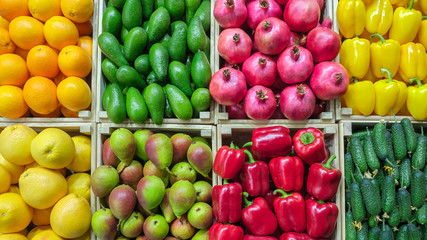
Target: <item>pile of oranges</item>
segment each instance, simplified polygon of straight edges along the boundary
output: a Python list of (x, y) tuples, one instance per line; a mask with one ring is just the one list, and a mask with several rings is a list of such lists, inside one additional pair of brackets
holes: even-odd
[(77, 117), (78, 111), (88, 109), (91, 102), (91, 90), (86, 78), (90, 75), (92, 67), (92, 25), (90, 21), (94, 6), (93, 0), (0, 0), (0, 116), (8, 118), (17, 118), (25, 116), (46, 117), (59, 117), (61, 114), (66, 117)]

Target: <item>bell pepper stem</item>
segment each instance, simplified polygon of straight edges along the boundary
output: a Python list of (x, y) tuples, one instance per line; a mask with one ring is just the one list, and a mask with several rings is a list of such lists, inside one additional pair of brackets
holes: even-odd
[(291, 196), (292, 194), (293, 193), (288, 194), (288, 193), (281, 189), (276, 189), (273, 193), (273, 195), (277, 195), (275, 194), (279, 193), (283, 196), (278, 197), (281, 198), (286, 198)]
[(334, 153), (333, 155), (329, 157), (329, 158), (325, 164), (322, 164), (323, 168), (324, 166), (325, 168), (330, 170), (335, 169), (331, 164), (332, 162), (336, 157), (336, 156)]
[(310, 132), (306, 132), (301, 135), (300, 141), (305, 145), (307, 145), (313, 143), (315, 139), (315, 136)]
[(256, 163), (256, 162), (251, 152), (250, 151), (245, 149), (244, 152), (248, 157), (249, 159), (248, 163), (250, 164), (255, 163)]
[(228, 180), (227, 179), (223, 179), (223, 185), (228, 184), (229, 184)]
[(421, 81), (417, 78), (413, 78), (408, 81), (411, 83), (413, 83), (415, 80), (417, 82), (418, 88), (421, 87), (422, 87), (422, 85)]
[(246, 143), (241, 147), (243, 148), (252, 147), (253, 142), (252, 144), (252, 142), (248, 142)]
[(322, 200), (317, 200), (318, 203), (324, 204), (326, 202)]
[(422, 16), (422, 19), (427, 19), (427, 16)]
[(236, 149), (236, 147), (234, 143), (232, 141), (230, 144), (230, 148), (235, 149)]
[(384, 68), (381, 68), (381, 73), (385, 74), (385, 72), (388, 76), (388, 80), (387, 83), (392, 82), (393, 81), (391, 72), (388, 70)]
[(243, 195), (244, 207), (244, 208), (248, 207), (253, 204), (253, 202), (248, 200), (247, 197), (248, 199), (249, 195), (247, 192), (243, 192), (242, 195)]
[(414, 0), (411, 0), (410, 4), (408, 8), (408, 10), (412, 10), (414, 4)]
[(352, 78), (354, 83), (357, 83), (359, 81), (355, 78), (357, 77), (354, 77)]
[(374, 38), (375, 36), (380, 38), (381, 43), (384, 44), (386, 42), (383, 36), (377, 33), (373, 33), (375, 34), (370, 35), (370, 38)]

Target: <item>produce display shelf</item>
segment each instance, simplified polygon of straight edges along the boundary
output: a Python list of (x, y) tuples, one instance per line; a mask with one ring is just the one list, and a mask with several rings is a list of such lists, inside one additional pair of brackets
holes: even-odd
[[(102, 106), (102, 97), (104, 92), (107, 85), (108, 80), (104, 76), (102, 72), (101, 65), (102, 62), (105, 57), (102, 52), (99, 48), (98, 44), (93, 46), (98, 49), (96, 60), (98, 66), (96, 76), (97, 81), (96, 96), (96, 121), (104, 123), (112, 123), (112, 121), (108, 118), (107, 113)], [(212, 99), (211, 105), (209, 111), (202, 111), (198, 118), (193, 118), (189, 120), (181, 120), (177, 118), (164, 118), (163, 124), (213, 124), (215, 119), (215, 103)], [(210, 57), (209, 61), (211, 65), (212, 73), (214, 69), (213, 65), (216, 53), (215, 52), (215, 44), (216, 38), (213, 38), (214, 34), (214, 26), (213, 28), (214, 21), (213, 12), (213, 8), (215, 1), (211, 1), (211, 16), (210, 39)], [(98, 36), (103, 32), (102, 21), (102, 17), (104, 12), (107, 7), (107, 0), (100, 0), (98, 5), (98, 11)], [(130, 119), (126, 119), (122, 124), (129, 124), (133, 123)], [(153, 123), (150, 118), (143, 124), (149, 124)]]
[[(257, 128), (261, 127), (280, 126), (287, 127), (290, 131), (292, 137), (299, 129), (303, 129), (309, 127), (313, 127), (318, 129), (323, 132), (326, 146), (329, 151), (330, 155), (336, 154), (339, 159), (333, 160), (333, 165), (343, 172), (344, 167), (341, 162), (339, 143), (338, 124), (306, 124), (302, 123), (282, 124), (266, 124), (248, 123), (246, 124), (221, 124), (217, 125), (217, 143), (218, 149), (223, 145), (228, 145), (232, 142), (240, 147), (245, 143), (251, 140), (252, 131)], [(336, 231), (330, 239), (337, 240), (344, 239), (345, 236), (343, 231), (344, 225), (345, 195), (344, 192), (344, 178), (342, 178), (335, 198), (335, 202), (340, 212), (337, 219)], [(212, 181), (218, 183), (215, 185), (222, 185), (222, 180), (220, 176), (217, 176), (217, 179)]]

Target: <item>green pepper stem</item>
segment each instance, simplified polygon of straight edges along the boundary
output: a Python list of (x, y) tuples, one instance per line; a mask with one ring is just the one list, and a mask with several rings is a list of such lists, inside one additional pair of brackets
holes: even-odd
[(310, 132), (306, 132), (301, 135), (300, 140), (304, 145), (307, 145), (313, 143), (315, 139), (315, 136)]
[(230, 144), (230, 148), (235, 149), (236, 149), (236, 147), (234, 143), (232, 141)]
[(354, 83), (357, 83), (359, 81), (356, 79), (357, 78), (353, 76), (352, 78)]
[(422, 85), (421, 81), (417, 78), (413, 78), (408, 81), (411, 83), (413, 83), (415, 80), (417, 82), (418, 88), (421, 87), (422, 87)]
[(388, 80), (387, 83), (392, 82), (393, 81), (391, 72), (388, 70), (384, 68), (381, 68), (381, 73), (385, 74), (385, 72), (388, 76)]
[(422, 16), (422, 19), (427, 19), (427, 16)]
[(248, 207), (253, 204), (253, 202), (248, 200), (247, 197), (248, 199), (249, 195), (247, 192), (243, 192), (242, 195), (243, 195), (243, 199), (245, 207), (245, 208)]
[(229, 184), (228, 180), (227, 179), (223, 179), (223, 185), (228, 184)]
[(383, 36), (377, 33), (373, 33), (375, 34), (370, 35), (370, 38), (374, 38), (375, 36), (379, 37), (382, 44), (384, 44), (386, 42)]
[(414, 0), (411, 0), (410, 4), (408, 8), (408, 10), (412, 10), (414, 4)]
[(248, 157), (249, 158), (249, 162), (248, 162), (249, 164), (256, 163), (257, 161), (256, 162), (252, 154), (249, 150), (245, 149), (244, 152)]
[(317, 200), (318, 203), (324, 204), (326, 202), (322, 200)]
[(243, 148), (252, 147), (253, 142), (252, 144), (252, 142), (248, 142), (246, 143), (241, 147)]
[(292, 193), (288, 194), (288, 193), (281, 189), (276, 189), (273, 193), (273, 195), (277, 195), (275, 194), (279, 193), (283, 196), (280, 196), (280, 198), (286, 198), (292, 196)]
[(323, 168), (324, 166), (325, 168), (330, 170), (335, 169), (331, 164), (332, 162), (336, 157), (336, 156), (334, 153), (333, 155), (329, 157), (329, 158), (325, 164), (322, 164)]

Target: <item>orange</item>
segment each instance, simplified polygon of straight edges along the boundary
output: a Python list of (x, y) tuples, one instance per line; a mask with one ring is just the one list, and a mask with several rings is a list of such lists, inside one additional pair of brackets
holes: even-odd
[(71, 45), (75, 45), (78, 41), (79, 36), (77, 28), (70, 20), (62, 16), (54, 16), (45, 22), (45, 25), (43, 31), (45, 38), (49, 45), (56, 49), (60, 50), (66, 46)]
[(0, 55), (6, 53), (13, 53), (15, 50), (16, 46), (11, 40), (8, 30), (4, 29), (5, 28), (0, 28)]
[(65, 116), (63, 117), (72, 118), (78, 118), (78, 113), (80, 112), (76, 111), (73, 111), (67, 108), (62, 105), (61, 106), (61, 113)]
[(19, 16), (29, 16), (30, 14), (27, 5), (27, 0), (0, 0), (0, 7), (1, 5), (0, 12), (0, 16), (1, 16), (7, 20), (10, 21), (15, 18)]
[(23, 96), (23, 92), (21, 88), (15, 86), (5, 85), (4, 86), (0, 86), (0, 115), (6, 118), (12, 118), (10, 119), (18, 118), (22, 116), (27, 112), (28, 108), (28, 106), (25, 101)]
[(25, 60), (19, 56), (15, 54), (5, 53), (7, 54), (0, 55), (0, 85), (5, 85), (22, 86), (26, 82), (29, 77), (29, 73), (26, 66)]
[(91, 90), (88, 84), (83, 79), (76, 77), (68, 77), (59, 83), (57, 90), (57, 94), (59, 102), (65, 107), (72, 111), (78, 111), (86, 109), (90, 105), (91, 101)]
[(9, 33), (12, 40), (15, 44), (21, 48), (28, 50), (37, 45), (44, 44), (45, 40), (43, 33), (43, 23), (32, 17), (26, 16), (21, 16), (14, 19), (10, 22), (9, 29)]
[(94, 7), (94, 5), (93, 0), (61, 0), (61, 9), (64, 16), (75, 22), (79, 23), (83, 23), (84, 22), (89, 21), (93, 13)]
[(61, 114), (61, 107), (59, 106), (58, 105), (57, 110), (56, 108), (53, 112), (46, 114), (40, 114), (36, 112), (31, 109), (30, 111), (33, 117), (50, 118), (58, 118)]
[(58, 55), (53, 49), (48, 46), (44, 45), (39, 45), (32, 48), (29, 52), (27, 58), (27, 67), (30, 72), (32, 76), (41, 76), (49, 78), (53, 78), (57, 76), (59, 72), (58, 63)]
[(43, 77), (36, 76), (29, 79), (26, 83), (23, 88), (23, 92), (24, 98), (29, 107), (36, 112), (42, 114), (47, 114), (53, 112), (58, 106), (58, 101), (56, 95), (56, 86), (53, 81), (47, 78)]
[(62, 13), (60, 7), (60, 0), (28, 0), (28, 9), (29, 9), (32, 16), (39, 20), (43, 22), (47, 21), (50, 18), (54, 16), (62, 15)]
[(87, 22), (79, 23), (74, 22), (78, 30), (80, 36), (90, 36), (92, 34), (93, 28), (91, 21), (85, 21)]
[(21, 57), (25, 60), (26, 60), (29, 50), (26, 50), (21, 48), (17, 46), (16, 46), (15, 50), (15, 54), (19, 55)]
[(80, 37), (77, 45), (85, 50), (89, 55), (92, 59), (92, 52), (93, 42), (91, 37), (89, 36), (84, 36)]
[(55, 75), (54, 81), (57, 86), (62, 80), (63, 80), (68, 77), (66, 76), (61, 72), (59, 72), (59, 73), (56, 77)]
[(87, 52), (82, 48), (78, 46), (68, 46), (63, 48), (60, 52), (58, 56), (58, 65), (61, 72), (68, 77), (73, 76), (83, 78), (87, 76), (91, 71), (92, 65), (91, 58)]
[(6, 30), (10, 29), (9, 28), (9, 21), (4, 18), (1, 16), (0, 17), (0, 28), (2, 28)]

